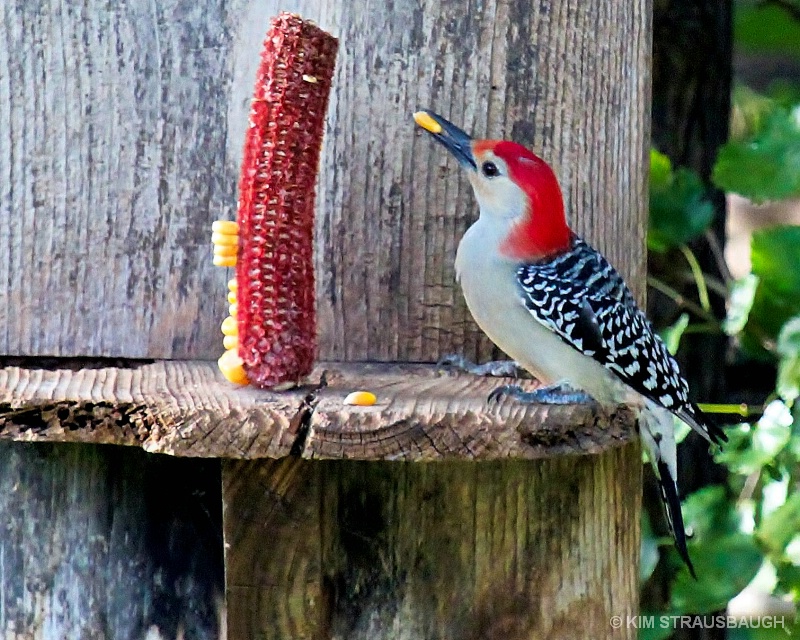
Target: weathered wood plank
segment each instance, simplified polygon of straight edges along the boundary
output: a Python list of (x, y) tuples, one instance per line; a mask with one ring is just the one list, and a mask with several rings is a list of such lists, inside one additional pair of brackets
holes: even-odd
[[(409, 129), (409, 113), (421, 107), (433, 108), (478, 137), (509, 137), (535, 148), (554, 164), (564, 188), (567, 208), (576, 228), (605, 251), (639, 295), (643, 297), (647, 153), (649, 146), (649, 108), (650, 0), (593, 3), (570, 0), (519, 0), (390, 2), (372, 6), (340, 1), (272, 0), (249, 4), (251, 25), (281, 8), (301, 12), (340, 38), (340, 50), (329, 110), (329, 127), (323, 153), (316, 241), (321, 358), (332, 360), (435, 361), (445, 353), (461, 352), (477, 360), (487, 359), (495, 350), (472, 321), (455, 280), (453, 261), (458, 241), (477, 211), (469, 186), (454, 162), (424, 136)], [(254, 70), (255, 61), (239, 60)]]
[(285, 460), (281, 461), (223, 461), (229, 639), (421, 640), (430, 638), (498, 640), (635, 638), (635, 629), (612, 629), (610, 617), (635, 614), (638, 588), (640, 452), (637, 442), (598, 455), (527, 461), (417, 463)]
[(643, 294), (645, 197), (649, 99), (650, 1), (509, 0), (363, 3), (334, 0), (202, 0), (188, 4), (176, 0), (66, 3), (8, 0), (0, 5), (0, 90), (0, 283), (0, 345), (0, 354), (212, 358), (221, 352), (218, 326), (225, 314), (225, 271), (211, 266), (208, 230), (212, 219), (231, 216), (252, 81), (268, 17), (281, 9), (298, 10), (340, 38), (341, 46), (323, 154), (316, 239), (321, 358), (330, 360), (435, 361), (445, 353), (460, 352), (479, 360), (494, 350), (470, 318), (454, 279), (453, 260), (458, 239), (475, 215), (467, 181), (455, 178), (456, 165), (414, 129), (409, 113), (422, 106), (435, 109), (478, 136), (507, 137), (532, 145), (554, 164), (565, 188), (568, 209), (576, 228), (605, 250), (638, 292)]
[[(516, 457), (533, 458), (596, 452), (624, 445), (636, 436), (633, 413), (621, 406), (610, 410), (594, 405), (537, 406), (506, 401), (490, 406), (486, 400), (492, 389), (511, 380), (483, 378), (439, 369), (431, 365), (322, 364), (313, 372), (309, 386), (279, 394), (225, 383), (214, 364), (203, 362), (159, 362), (126, 368), (108, 367), (74, 369), (54, 361), (49, 369), (33, 365), (0, 367), (0, 440), (110, 443), (141, 447), (147, 451), (182, 456), (241, 458), (279, 458), (293, 452), (304, 457), (333, 458), (429, 460), (447, 457), (489, 459)], [(349, 407), (342, 404), (347, 394), (360, 388), (376, 392), (379, 401), (372, 407)], [(532, 389), (536, 382), (522, 380), (521, 384)]]
[(223, 562), (219, 460), (183, 460), (162, 456), (152, 456), (130, 448), (46, 443), (33, 444), (0, 442), (0, 637), (9, 640), (62, 640), (66, 639), (129, 640), (217, 640), (223, 636)]
[[(212, 269), (208, 227), (214, 219), (229, 214), (236, 201), (237, 158), (228, 156), (227, 125), (232, 78), (231, 51), (239, 15), (228, 0), (133, 2), (114, 3), (92, 0), (78, 4), (12, 0), (0, 4), (0, 193), (0, 354), (208, 357), (220, 350), (216, 326), (224, 316), (225, 273)], [(249, 43), (255, 57), (261, 42)]]

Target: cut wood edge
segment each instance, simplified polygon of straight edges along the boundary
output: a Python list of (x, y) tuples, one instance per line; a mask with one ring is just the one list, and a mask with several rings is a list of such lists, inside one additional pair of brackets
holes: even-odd
[[(491, 406), (486, 399), (493, 388), (510, 380), (477, 377), (425, 365), (374, 363), (319, 363), (306, 385), (283, 393), (233, 386), (223, 380), (213, 363), (196, 361), (159, 361), (134, 367), (60, 368), (51, 359), (45, 369), (33, 359), (22, 366), (0, 367), (0, 439), (21, 441), (80, 442), (138, 446), (149, 452), (178, 456), (247, 459), (292, 456), (331, 459), (400, 460), (544, 458), (575, 454), (592, 454), (623, 445), (636, 437), (634, 412), (624, 406), (608, 409), (595, 405), (523, 405), (507, 399)], [(344, 405), (343, 398), (356, 389), (375, 392), (378, 402), (368, 407)], [(523, 387), (534, 388), (534, 381), (518, 381)]]

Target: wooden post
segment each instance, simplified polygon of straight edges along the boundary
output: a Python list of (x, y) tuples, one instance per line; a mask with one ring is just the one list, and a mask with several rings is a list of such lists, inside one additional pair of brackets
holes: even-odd
[(635, 638), (634, 630), (612, 630), (611, 616), (633, 614), (632, 594), (639, 588), (632, 560), (639, 552), (638, 528), (631, 522), (640, 489), (641, 463), (633, 446), (590, 457), (560, 458), (538, 461), (408, 463), (335, 461), (309, 462), (294, 457), (268, 462), (229, 461), (224, 468), (226, 523), (229, 638), (337, 638), (359, 640), (407, 638), (455, 638), (466, 640), (556, 638)]
[(238, 171), (255, 69), (269, 17), (282, 9), (297, 10), (341, 39), (319, 184), (317, 239), (317, 271), (322, 360), (436, 361), (443, 353), (461, 352), (476, 360), (494, 351), (470, 318), (454, 279), (453, 260), (458, 240), (476, 214), (469, 186), (446, 155), (415, 128), (409, 114), (419, 107), (430, 107), (477, 136), (508, 137), (534, 147), (558, 170), (573, 225), (611, 258), (641, 298), (644, 292), (644, 228), (649, 111), (650, 0), (586, 2), (580, 0), (440, 1), (379, 3), (367, 9), (346, 0), (240, 2), (201, 0), (191, 12), (175, 1), (113, 3), (87, 0), (80, 10), (43, 3), (3, 4), (0, 36), (0, 124), (0, 211), (0, 283), (0, 354), (215, 359), (221, 352), (219, 326), (226, 310), (224, 270), (211, 266), (210, 221), (234, 215)]
[[(30, 362), (30, 356), (211, 359), (219, 355), (226, 275), (210, 265), (209, 222), (232, 215), (242, 139), (258, 53), (268, 17), (282, 9), (297, 10), (340, 38), (341, 45), (319, 183), (316, 265), (322, 360), (431, 363), (450, 351), (483, 360), (495, 351), (471, 321), (453, 275), (454, 248), (476, 212), (468, 186), (452, 161), (414, 128), (409, 115), (419, 107), (433, 108), (478, 137), (507, 137), (532, 146), (557, 168), (573, 225), (611, 258), (643, 299), (646, 167), (649, 126), (650, 0), (538, 0), (397, 2), (364, 6), (344, 0), (241, 2), (217, 0), (109, 3), (88, 0), (82, 4), (6, 3), (0, 13), (0, 137), (0, 282), (0, 353), (23, 357), (0, 368), (0, 437), (15, 440), (115, 442), (176, 455), (222, 457), (221, 486), (224, 520), (228, 640), (256, 638), (369, 638), (379, 640), (438, 638), (634, 638), (635, 629), (612, 630), (609, 617), (636, 613), (641, 461), (630, 415), (591, 407), (488, 407), (484, 399), (493, 381), (440, 374), (432, 367), (324, 364), (310, 387), (280, 395), (226, 386), (203, 362)], [(110, 497), (75, 489), (95, 506), (75, 535), (104, 530)], [(344, 393), (365, 386), (379, 394), (379, 404), (369, 409), (342, 408)], [(0, 478), (14, 478), (14, 455), (32, 465), (36, 453), (13, 443), (0, 457)], [(66, 638), (76, 627), (57, 621), (52, 629), (22, 628), (29, 637)], [(65, 459), (53, 478), (68, 477), (85, 465), (81, 457)], [(1, 516), (25, 522), (24, 507), (0, 502)], [(48, 500), (45, 490), (22, 501)], [(10, 580), (25, 580), (20, 564)], [(140, 512), (130, 506), (127, 528)]]
[[(455, 284), (453, 261), (458, 240), (475, 215), (470, 190), (455, 164), (425, 138), (408, 131), (408, 113), (419, 107), (430, 107), (479, 137), (508, 137), (535, 147), (556, 166), (575, 227), (606, 252), (643, 298), (645, 197), (648, 138), (650, 3), (556, 1), (394, 3), (360, 11), (350, 3), (332, 0), (293, 6), (334, 33), (342, 44), (333, 92), (320, 186), (317, 264), (322, 355), (335, 360), (433, 361), (452, 350), (482, 360), (495, 351), (473, 324)], [(637, 611), (638, 525), (641, 463), (638, 445), (634, 445), (588, 458), (420, 465), (375, 462), (314, 464), (295, 460), (223, 463), (229, 630), (231, 638), (517, 638), (634, 637), (635, 629), (612, 630), (610, 617)], [(364, 435), (339, 419), (339, 431), (346, 440)], [(379, 443), (362, 457), (375, 460), (390, 446)], [(261, 5), (267, 14), (278, 8), (269, 2)]]

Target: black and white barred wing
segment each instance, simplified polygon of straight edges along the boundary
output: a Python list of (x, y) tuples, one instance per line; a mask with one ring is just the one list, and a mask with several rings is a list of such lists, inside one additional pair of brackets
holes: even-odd
[[(725, 437), (719, 428), (709, 423), (703, 414), (688, 399), (688, 387), (680, 372), (677, 364), (642, 312), (636, 307), (631, 294), (616, 271), (602, 258), (591, 256), (582, 260), (572, 252), (544, 264), (523, 265), (517, 272), (523, 302), (535, 319), (557, 334), (575, 349), (599, 362), (635, 391), (672, 412), (714, 443)], [(585, 269), (588, 263), (606, 273), (597, 276), (594, 272), (588, 278), (576, 277), (574, 270)]]

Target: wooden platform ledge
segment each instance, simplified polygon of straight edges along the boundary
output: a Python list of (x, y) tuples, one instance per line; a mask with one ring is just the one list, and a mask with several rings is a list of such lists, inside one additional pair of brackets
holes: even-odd
[[(140, 446), (146, 451), (181, 456), (236, 458), (278, 458), (292, 453), (308, 458), (432, 460), (442, 458), (542, 458), (575, 453), (594, 453), (624, 444), (636, 434), (632, 412), (623, 405), (609, 412), (596, 405), (526, 406), (507, 400), (490, 407), (486, 400), (491, 390), (508, 380), (478, 377), (447, 371), (428, 365), (321, 363), (313, 373), (309, 386), (281, 393), (233, 387), (222, 379), (213, 362), (165, 361), (116, 367), (77, 368), (68, 361), (30, 361), (0, 368), (0, 440), (87, 442)], [(379, 399), (374, 407), (348, 407), (341, 402), (349, 392), (359, 389), (371, 390)], [(522, 381), (523, 386), (535, 387), (536, 382)]]

